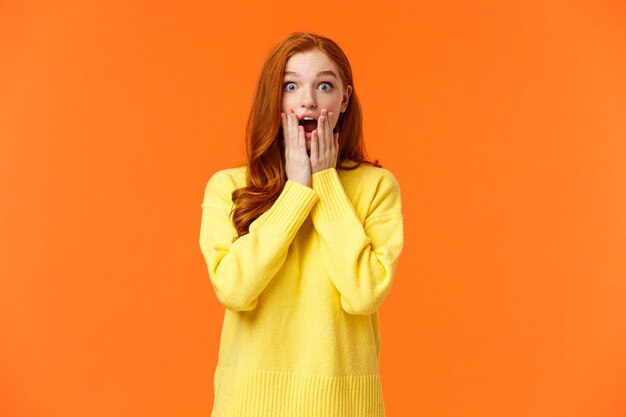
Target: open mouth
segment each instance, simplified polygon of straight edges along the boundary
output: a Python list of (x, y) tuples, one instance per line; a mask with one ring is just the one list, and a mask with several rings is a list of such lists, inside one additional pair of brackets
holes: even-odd
[(299, 121), (299, 125), (303, 126), (304, 130), (307, 134), (311, 132), (317, 128), (317, 120), (316, 120), (312, 118), (304, 118)]

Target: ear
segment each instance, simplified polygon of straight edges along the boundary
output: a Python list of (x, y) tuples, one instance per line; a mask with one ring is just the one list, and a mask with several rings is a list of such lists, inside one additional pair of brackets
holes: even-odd
[(343, 99), (341, 104), (341, 108), (340, 112), (345, 112), (346, 109), (349, 103), (349, 99), (352, 91), (352, 86), (350, 85), (348, 85), (343, 95)]

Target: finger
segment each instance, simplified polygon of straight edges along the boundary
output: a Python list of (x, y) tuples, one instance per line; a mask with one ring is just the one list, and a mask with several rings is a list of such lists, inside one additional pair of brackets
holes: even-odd
[(298, 142), (297, 146), (299, 150), (304, 150), (305, 154), (306, 152), (306, 147), (305, 140), (306, 142), (303, 126), (298, 126), (298, 138), (297, 142)]
[(324, 110), (322, 110), (321, 114), (318, 120), (317, 129), (316, 127), (317, 132), (318, 142), (318, 155), (319, 159), (323, 159), (325, 157), (326, 149), (326, 138), (324, 130)]
[(331, 159), (334, 153), (334, 138), (332, 130), (328, 129), (327, 132), (328, 132), (326, 138), (326, 145), (327, 159)]
[(300, 126), (298, 117), (297, 117), (296, 113), (292, 111), (293, 116), (294, 136), (294, 140), (298, 147), (299, 145), (300, 147), (301, 132), (303, 136), (304, 131), (302, 126)]
[(317, 161), (318, 157), (318, 138), (316, 130), (313, 130), (311, 140), (311, 146), (310, 159), (313, 160)]
[[(322, 111), (317, 124), (318, 137), (319, 137), (321, 141), (321, 145), (324, 146), (326, 145), (325, 124), (325, 119), (326, 121), (325, 113), (326, 115), (325, 109), (322, 109)], [(322, 151), (322, 155), (324, 150), (324, 149), (320, 148)]]
[(335, 154), (338, 154), (339, 149), (338, 140), (338, 132), (335, 132), (334, 135), (335, 150)]
[(332, 113), (328, 113), (327, 118), (326, 116), (327, 124), (326, 128), (329, 133), (329, 137), (332, 137), (333, 135), (333, 133), (331, 125), (331, 119)]
[(328, 150), (329, 155), (331, 155), (333, 151), (333, 133), (331, 128), (330, 127), (330, 119), (328, 110), (327, 109), (325, 113), (324, 124), (324, 130), (326, 134), (327, 152)]
[(335, 150), (334, 141), (334, 135), (332, 129), (330, 125), (330, 114), (333, 114), (328, 112), (325, 118), (325, 132), (327, 132), (328, 149), (330, 154), (334, 154)]
[(293, 129), (291, 113), (289, 111), (285, 116), (285, 125), (286, 123), (285, 136), (286, 148), (290, 153), (293, 148)]
[(281, 114), (281, 124), (282, 128), (283, 144), (286, 145), (286, 142), (285, 137), (287, 134), (286, 116), (285, 115), (282, 111)]
[(297, 149), (298, 127), (297, 119), (295, 114), (291, 109), (290, 111), (289, 119), (290, 123), (290, 141), (293, 149)]

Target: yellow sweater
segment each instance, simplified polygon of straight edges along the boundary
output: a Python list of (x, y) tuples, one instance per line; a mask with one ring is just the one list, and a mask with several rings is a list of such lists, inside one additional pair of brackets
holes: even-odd
[(311, 188), (288, 179), (273, 206), (250, 225), (249, 233), (233, 241), (236, 231), (231, 221), (232, 191), (246, 185), (246, 165), (216, 172), (207, 182), (203, 201), (199, 243), (217, 299), (225, 306), (218, 361), (214, 376), (214, 402), (211, 417), (384, 417), (385, 410), (378, 366), (380, 342), (378, 309), (390, 290), (398, 259), (403, 247), (403, 220), (399, 184), (388, 169), (362, 165), (352, 172), (330, 168), (313, 174)]

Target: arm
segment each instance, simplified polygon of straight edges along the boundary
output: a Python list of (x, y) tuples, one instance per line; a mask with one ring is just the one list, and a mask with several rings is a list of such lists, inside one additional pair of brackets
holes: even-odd
[(340, 294), (341, 305), (345, 311), (351, 314), (371, 314), (377, 310), (390, 290), (398, 259), (403, 247), (403, 219), (399, 184), (390, 172), (386, 171), (377, 187), (375, 195), (364, 223), (362, 224), (344, 190), (335, 168), (330, 168), (312, 174), (312, 186), (319, 196), (319, 200), (311, 212), (312, 221), (318, 233), (324, 268)]
[(211, 177), (207, 184), (203, 201), (199, 243), (208, 268), (210, 279), (218, 299), (225, 307), (234, 311), (249, 311), (256, 307), (259, 296), (284, 263), (290, 244), (318, 198), (316, 194), (311, 188), (288, 179), (278, 198), (268, 210), (250, 224), (249, 233), (233, 241), (237, 233), (230, 216), (233, 208), (232, 193), (234, 186), (228, 175), (220, 171)]

